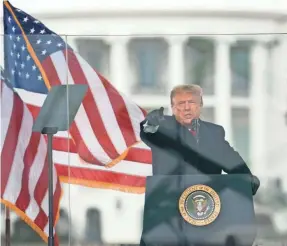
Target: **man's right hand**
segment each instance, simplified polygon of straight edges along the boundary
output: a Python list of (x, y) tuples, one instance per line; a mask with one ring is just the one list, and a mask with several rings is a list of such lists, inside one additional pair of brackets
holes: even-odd
[(164, 113), (163, 115), (164, 108), (162, 107), (159, 109), (154, 110), (147, 114), (146, 119), (148, 123), (148, 125), (157, 126), (161, 123), (160, 122), (164, 120), (165, 119), (164, 117)]

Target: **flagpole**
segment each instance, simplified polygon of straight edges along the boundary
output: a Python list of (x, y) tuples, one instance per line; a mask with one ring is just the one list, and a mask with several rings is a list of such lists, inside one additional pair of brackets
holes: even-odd
[(10, 240), (11, 242), (10, 237), (10, 211), (8, 207), (6, 205), (5, 208), (5, 218), (6, 216), (5, 221), (5, 238), (6, 246), (10, 246)]

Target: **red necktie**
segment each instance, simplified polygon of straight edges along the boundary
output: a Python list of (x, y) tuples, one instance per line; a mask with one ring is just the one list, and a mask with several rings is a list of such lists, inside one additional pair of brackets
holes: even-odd
[(188, 130), (193, 134), (191, 135), (196, 136), (196, 132), (190, 129)]

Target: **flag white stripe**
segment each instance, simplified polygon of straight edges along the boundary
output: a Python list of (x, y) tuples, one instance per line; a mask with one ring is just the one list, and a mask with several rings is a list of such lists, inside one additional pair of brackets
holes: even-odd
[(126, 143), (116, 118), (115, 113), (113, 109), (105, 88), (97, 74), (87, 62), (80, 56), (76, 54), (76, 56), (82, 68), (82, 70), (87, 80), (92, 94), (97, 106), (102, 119), (103, 123), (110, 138), (114, 146), (119, 154), (123, 153), (127, 148)]
[(2, 91), (1, 100), (0, 100), (1, 120), (1, 154), (4, 143), (8, 130), (11, 117), (13, 108), (13, 94), (12, 90), (8, 88), (5, 84), (3, 84)]
[(15, 88), (15, 90), (21, 98), (23, 102), (37, 106), (42, 106), (45, 100), (47, 95), (45, 94), (38, 93), (27, 91), (23, 89), (21, 89)]
[[(41, 136), (39, 143), (38, 150), (35, 157), (33, 161), (33, 163), (30, 169), (29, 176), (29, 181), (28, 186), (29, 190), (29, 194), (34, 194), (37, 185), (43, 169), (44, 167), (46, 156), (47, 147), (45, 141), (46, 140), (42, 137)], [(36, 218), (38, 214), (40, 209), (39, 206), (34, 198), (34, 196), (31, 196), (30, 202), (28, 208), (27, 206), (26, 213), (30, 215), (32, 219)]]
[(105, 166), (92, 165), (81, 160), (77, 154), (58, 151), (54, 150), (53, 153), (54, 162), (57, 163), (68, 166), (73, 167), (77, 167), (89, 169), (94, 170), (101, 170), (110, 171), (118, 173), (128, 174), (133, 175), (144, 176), (151, 175), (152, 173), (152, 169), (150, 164), (148, 164), (123, 160), (118, 163), (114, 166), (110, 168), (104, 167)]
[[(86, 143), (86, 145), (89, 150), (93, 155), (94, 156), (102, 162), (107, 163), (111, 162), (112, 161), (109, 157), (105, 152), (100, 144), (97, 139), (90, 124), (90, 122), (85, 110), (82, 104), (81, 105), (77, 113), (74, 120), (76, 124), (82, 138)], [(51, 55), (51, 59), (58, 74), (61, 83), (65, 84), (66, 82), (66, 72), (65, 74), (66, 69), (67, 68), (63, 66), (66, 64), (64, 56), (62, 52), (57, 52)], [(74, 82), (71, 75), (69, 71), (68, 72), (68, 80), (69, 84), (74, 84)]]
[(125, 103), (129, 116), (130, 117), (134, 133), (137, 141), (141, 141), (140, 136), (140, 122), (144, 120), (144, 115), (143, 113), (137, 105), (132, 102), (125, 96), (121, 94), (122, 97)]
[[(30, 113), (26, 107), (24, 107), (23, 112), (23, 117), (19, 133), (17, 145), (15, 150), (14, 157), (10, 173), (6, 187), (3, 196), (4, 199), (14, 203), (16, 202), (19, 195), (21, 191), (22, 182), (21, 182), (23, 174), (24, 164), (24, 159), (23, 161), (24, 154), (28, 146), (32, 131), (27, 131), (27, 129), (32, 129), (33, 121), (33, 119)], [(10, 104), (5, 106), (10, 107)]]

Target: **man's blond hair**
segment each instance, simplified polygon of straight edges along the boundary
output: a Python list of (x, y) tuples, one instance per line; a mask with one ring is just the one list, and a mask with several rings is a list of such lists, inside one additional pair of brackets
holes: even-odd
[(179, 85), (174, 87), (171, 92), (170, 95), (171, 106), (172, 104), (173, 106), (173, 101), (172, 101), (175, 95), (178, 93), (185, 92), (193, 94), (191, 95), (199, 96), (201, 100), (201, 106), (203, 106), (203, 101), (202, 96), (203, 92), (201, 87), (199, 85), (193, 84), (182, 84), (184, 85)]

